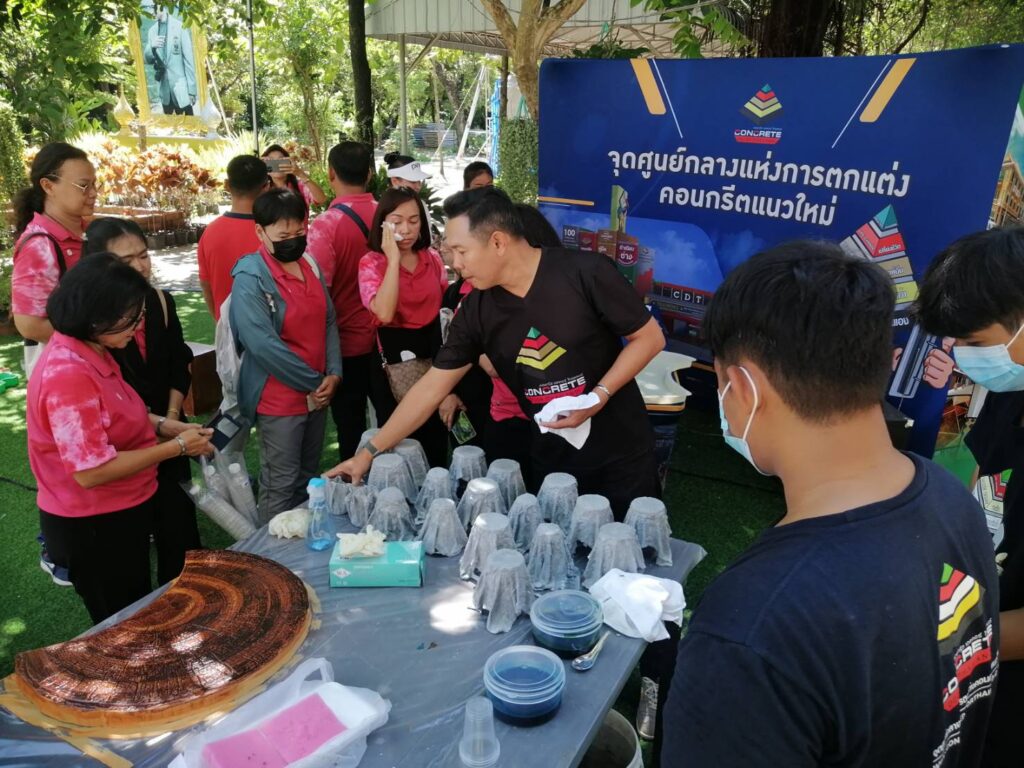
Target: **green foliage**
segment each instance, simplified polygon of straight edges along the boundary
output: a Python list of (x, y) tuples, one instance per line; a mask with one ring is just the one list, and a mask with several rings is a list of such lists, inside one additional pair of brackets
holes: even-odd
[(649, 53), (650, 49), (645, 47), (629, 48), (623, 45), (619, 40), (614, 27), (610, 24), (605, 24), (601, 37), (596, 43), (585, 49), (578, 49), (573, 52), (572, 58), (583, 59), (628, 59), (639, 58)]
[(9, 313), (11, 302), (11, 281), (13, 266), (13, 261), (10, 250), (6, 242), (0, 245), (0, 316)]
[(499, 145), (499, 176), (496, 182), (514, 201), (535, 204), (538, 192), (537, 179), (538, 153), (538, 132), (536, 123), (528, 119), (511, 119), (502, 124)]
[(16, 192), (28, 185), (23, 161), (24, 145), (14, 112), (10, 105), (0, 98), (0, 210), (8, 207)]

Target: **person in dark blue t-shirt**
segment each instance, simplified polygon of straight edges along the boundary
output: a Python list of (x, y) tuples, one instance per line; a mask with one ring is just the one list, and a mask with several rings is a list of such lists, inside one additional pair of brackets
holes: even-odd
[(664, 714), (663, 766), (709, 767), (752, 766), (975, 766), (980, 759), (998, 668), (997, 580), (991, 542), (980, 507), (956, 479), (930, 461), (893, 449), (879, 404), (891, 369), (894, 296), (887, 275), (867, 261), (846, 257), (835, 245), (796, 241), (758, 255), (731, 272), (710, 303), (704, 330), (716, 361), (724, 439), (763, 473), (780, 476), (785, 490), (787, 513), (708, 587), (683, 639)]
[(982, 764), (988, 768), (1018, 768), (1024, 764), (1024, 729), (1020, 728), (1024, 693), (1024, 227), (1006, 227), (971, 234), (949, 245), (931, 264), (923, 280), (916, 308), (920, 324), (929, 332), (955, 337), (954, 358), (965, 375), (989, 390), (980, 413), (966, 440), (982, 475), (999, 474), (1008, 469), (1012, 470), (1003, 501), (1003, 537), (998, 549), (1004, 558), (1000, 582), (1000, 675)]

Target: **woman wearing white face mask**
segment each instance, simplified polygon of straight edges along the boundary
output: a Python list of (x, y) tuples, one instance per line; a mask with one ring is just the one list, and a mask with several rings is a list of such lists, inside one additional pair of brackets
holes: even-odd
[[(172, 438), (193, 426), (183, 421), (182, 404), (191, 384), (190, 366), (193, 356), (185, 341), (173, 298), (170, 293), (151, 286), (145, 297), (143, 319), (125, 348), (111, 350), (126, 381), (141, 397), (149, 412), (157, 418), (157, 435)], [(201, 548), (194, 504), (180, 484), (191, 479), (191, 462), (186, 456), (160, 463), (157, 491), (153, 498), (153, 533), (157, 556), (157, 580), (161, 585), (178, 576), (182, 570), (186, 550)], [(84, 256), (109, 251), (150, 281), (152, 270), (145, 234), (134, 221), (111, 217), (94, 220), (87, 230)]]
[(1013, 470), (1003, 499), (1003, 538), (997, 550), (1003, 568), (1000, 578), (1000, 672), (988, 734), (984, 765), (1019, 765), (1024, 749), (1024, 735), (1019, 727), (1019, 705), (1024, 693), (1024, 228), (999, 228), (972, 234), (952, 244), (935, 259), (924, 277), (917, 305), (918, 322), (930, 333), (956, 337), (953, 355), (960, 370), (977, 384), (989, 390), (983, 408), (965, 441), (978, 463), (978, 473), (987, 476)]

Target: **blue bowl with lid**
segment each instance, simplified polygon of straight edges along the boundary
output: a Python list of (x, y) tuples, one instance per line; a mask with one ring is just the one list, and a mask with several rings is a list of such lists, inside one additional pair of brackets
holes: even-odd
[(538, 644), (564, 657), (572, 657), (588, 652), (597, 642), (603, 622), (603, 613), (600, 603), (588, 593), (580, 590), (560, 590), (543, 595), (534, 602), (530, 614), (533, 636)]
[(485, 690), (493, 705), (496, 716), (513, 725), (533, 725), (550, 719), (559, 708), (565, 683), (565, 673), (563, 661), (550, 651), (532, 646), (519, 645), (505, 648), (492, 654), (485, 664), (483, 677)]

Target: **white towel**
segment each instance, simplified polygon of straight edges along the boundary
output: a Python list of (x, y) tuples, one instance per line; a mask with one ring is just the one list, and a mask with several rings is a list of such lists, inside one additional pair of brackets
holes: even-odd
[(681, 584), (673, 581), (647, 575), (626, 573), (618, 569), (612, 569), (590, 588), (591, 595), (601, 603), (605, 623), (622, 634), (643, 639), (649, 642), (666, 639), (669, 635), (662, 622), (669, 620), (681, 626), (685, 600)]
[(553, 422), (571, 411), (588, 409), (599, 403), (600, 399), (594, 392), (579, 396), (569, 396), (557, 398), (548, 402), (534, 418), (538, 424), (541, 434), (551, 432), (565, 439), (578, 450), (582, 448), (589, 436), (591, 427), (591, 418), (587, 420), (577, 427), (572, 428), (552, 429), (541, 425), (541, 422)]

